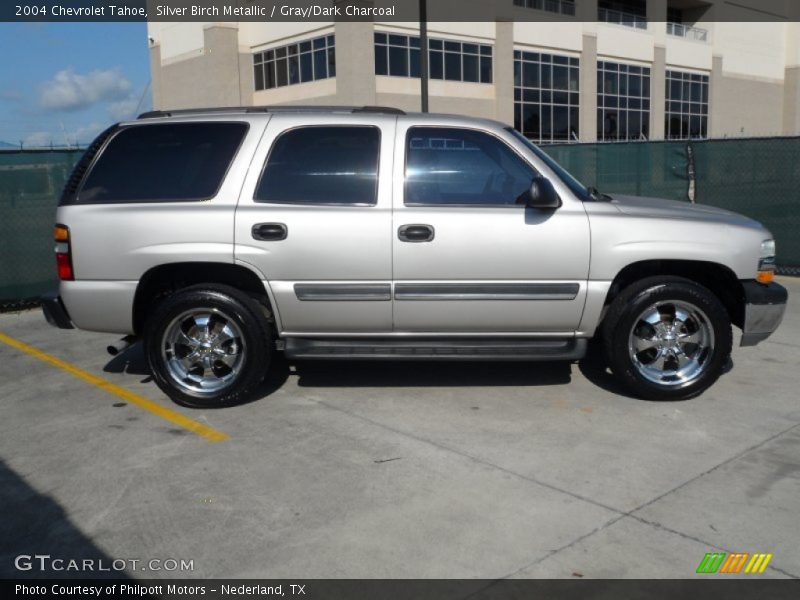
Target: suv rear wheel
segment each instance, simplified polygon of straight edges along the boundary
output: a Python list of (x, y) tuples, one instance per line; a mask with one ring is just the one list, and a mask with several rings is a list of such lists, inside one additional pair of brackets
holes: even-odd
[(270, 327), (261, 305), (246, 294), (232, 287), (220, 285), (201, 285), (185, 289), (165, 299), (157, 308), (147, 323), (145, 335), (145, 346), (147, 357), (155, 382), (169, 397), (179, 404), (190, 407), (220, 407), (238, 403), (245, 399), (263, 379), (269, 366), (272, 343)]
[(731, 323), (726, 310), (717, 297), (705, 287), (687, 279), (676, 277), (652, 277), (627, 287), (612, 303), (603, 324), (602, 333), (606, 360), (617, 378), (636, 395), (651, 400), (681, 400), (699, 395), (714, 383), (722, 373), (730, 357), (732, 345)]

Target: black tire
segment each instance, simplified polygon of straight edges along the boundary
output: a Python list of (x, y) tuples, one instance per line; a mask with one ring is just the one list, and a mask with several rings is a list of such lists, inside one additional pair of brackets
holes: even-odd
[[(266, 375), (272, 354), (273, 343), (267, 308), (246, 294), (230, 286), (213, 284), (203, 284), (184, 289), (164, 299), (148, 319), (145, 327), (144, 346), (148, 362), (155, 382), (163, 392), (178, 404), (193, 408), (213, 408), (233, 405), (245, 401)], [(188, 317), (194, 322), (206, 311), (213, 316), (215, 328), (225, 327), (226, 346), (207, 348), (223, 331), (218, 332), (216, 336), (208, 336), (208, 331), (202, 327), (190, 328), (192, 334), (205, 331), (207, 343), (203, 347), (168, 343), (177, 327), (186, 332), (184, 315), (198, 311), (197, 315)], [(208, 381), (222, 387), (205, 390), (192, 378), (203, 379), (195, 371), (203, 368), (203, 360), (213, 361), (219, 357), (215, 351), (237, 364), (230, 368), (219, 360), (213, 365)], [(184, 357), (190, 363), (195, 354), (201, 353), (196, 368), (183, 378), (174, 371), (182, 368), (181, 353), (193, 355)]]
[[(644, 399), (665, 401), (689, 399), (700, 394), (713, 385), (725, 369), (730, 359), (733, 339), (730, 318), (725, 308), (717, 297), (708, 289), (690, 280), (679, 277), (660, 276), (644, 279), (627, 287), (613, 300), (601, 327), (604, 354), (607, 362), (616, 378), (633, 394)], [(674, 380), (670, 382), (654, 382), (643, 374), (642, 363), (659, 352), (657, 348), (632, 356), (629, 344), (634, 334), (634, 327), (648, 327), (639, 317), (657, 304), (660, 310), (671, 302), (681, 302), (699, 308), (705, 318), (704, 329), (713, 331), (713, 344), (702, 350), (700, 344), (688, 346), (687, 354), (694, 353), (699, 364), (697, 373), (683, 383), (678, 376), (666, 375)], [(677, 364), (674, 359), (670, 358), (664, 373), (672, 373)], [(677, 343), (671, 340), (666, 342), (662, 339), (659, 344)], [(664, 318), (669, 322), (669, 314)]]

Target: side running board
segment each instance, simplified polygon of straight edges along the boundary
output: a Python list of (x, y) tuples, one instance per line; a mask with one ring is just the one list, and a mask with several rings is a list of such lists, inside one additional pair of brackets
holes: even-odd
[(320, 339), (294, 337), (285, 339), (284, 353), (288, 359), (353, 359), (436, 360), (516, 360), (533, 361), (578, 360), (584, 357), (588, 342), (583, 338), (555, 338), (523, 339), (507, 338), (389, 339), (385, 338), (379, 339)]

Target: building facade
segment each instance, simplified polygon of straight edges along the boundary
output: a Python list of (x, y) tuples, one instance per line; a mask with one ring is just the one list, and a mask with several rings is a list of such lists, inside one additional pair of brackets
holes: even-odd
[[(738, 22), (716, 21), (715, 15), (731, 16), (732, 5), (726, 0), (509, 0), (512, 20), (497, 22), (437, 22), (429, 24), (429, 110), (493, 118), (514, 126), (536, 142), (650, 139), (800, 135), (800, 2), (742, 0), (735, 5), (741, 16)], [(326, 23), (148, 23), (154, 109), (287, 104), (326, 105), (384, 105), (415, 112), (420, 109), (420, 37), (416, 23), (330, 21)]]

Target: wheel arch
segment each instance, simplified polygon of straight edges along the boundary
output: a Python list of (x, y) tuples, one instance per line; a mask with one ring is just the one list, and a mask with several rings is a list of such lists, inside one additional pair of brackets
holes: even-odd
[(636, 261), (622, 268), (614, 278), (605, 299), (605, 308), (628, 286), (643, 278), (655, 276), (674, 276), (686, 278), (707, 288), (720, 300), (727, 310), (731, 323), (741, 328), (743, 324), (745, 303), (744, 288), (735, 273), (727, 266), (719, 263), (704, 261), (663, 259)]
[(258, 274), (245, 266), (238, 264), (210, 262), (178, 262), (159, 265), (148, 270), (140, 279), (134, 296), (132, 322), (135, 334), (141, 335), (148, 316), (159, 300), (187, 287), (200, 284), (221, 284), (228, 285), (251, 295), (271, 311), (272, 307), (264, 284)]

